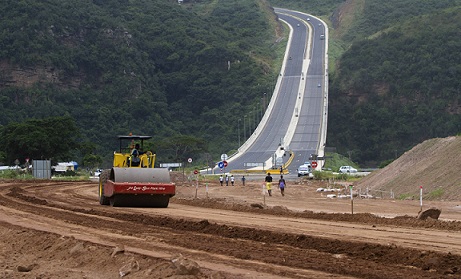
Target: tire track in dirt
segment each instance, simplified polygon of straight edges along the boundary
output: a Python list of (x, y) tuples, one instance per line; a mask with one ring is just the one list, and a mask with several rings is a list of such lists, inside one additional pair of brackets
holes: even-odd
[[(457, 255), (404, 248), (394, 245), (384, 245), (336, 240), (298, 233), (281, 232), (280, 227), (268, 223), (280, 221), (289, 217), (275, 219), (255, 213), (246, 213), (250, 216), (255, 215), (252, 220), (262, 219), (267, 225), (258, 225), (252, 228), (237, 224), (244, 218), (240, 212), (225, 211), (230, 221), (234, 219), (233, 225), (227, 225), (222, 222), (209, 221), (205, 218), (212, 215), (217, 210), (200, 208), (195, 213), (204, 214), (202, 220), (181, 215), (184, 211), (174, 213), (176, 217), (170, 216), (158, 216), (146, 213), (146, 209), (116, 209), (108, 207), (94, 206), (94, 200), (88, 198), (86, 204), (84, 197), (77, 193), (92, 185), (77, 184), (73, 191), (58, 185), (39, 187), (33, 185), (19, 186), (11, 186), (6, 190), (2, 188), (3, 195), (0, 203), (7, 207), (15, 208), (20, 211), (56, 219), (63, 223), (69, 223), (93, 230), (98, 230), (104, 233), (137, 238), (140, 242), (151, 241), (166, 243), (166, 247), (182, 249), (198, 257), (210, 257), (215, 261), (223, 257), (228, 265), (244, 266), (251, 270), (259, 271), (258, 266), (267, 272), (269, 265), (273, 275), (297, 278), (294, 270), (305, 270), (307, 275), (311, 269), (334, 275), (344, 275), (362, 278), (438, 278), (458, 274), (461, 258)], [(78, 197), (76, 205), (73, 200), (67, 205), (62, 201), (70, 195)], [(163, 210), (170, 213), (175, 210)], [(52, 189), (53, 195), (47, 194)], [(299, 223), (299, 218), (292, 221)]]

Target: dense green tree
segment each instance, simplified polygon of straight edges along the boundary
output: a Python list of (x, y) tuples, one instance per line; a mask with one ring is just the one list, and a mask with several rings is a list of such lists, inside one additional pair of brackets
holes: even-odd
[(207, 146), (204, 140), (193, 136), (181, 135), (177, 135), (165, 139), (161, 141), (157, 142), (157, 146), (162, 150), (162, 154), (175, 162), (185, 162), (190, 157), (199, 156), (197, 155), (204, 152), (207, 150)]
[(62, 160), (70, 160), (72, 152), (78, 149), (77, 139), (79, 132), (74, 119), (68, 115), (61, 117), (53, 117), (42, 119), (32, 119), (19, 123), (11, 123), (5, 126), (1, 135), (1, 139), (3, 151), (6, 155), (6, 163), (11, 164), (17, 159), (23, 164), (26, 158), (35, 159), (50, 159), (56, 162)]
[(86, 154), (83, 158), (83, 166), (91, 168), (101, 167), (103, 161), (101, 157), (102, 156), (91, 154)]

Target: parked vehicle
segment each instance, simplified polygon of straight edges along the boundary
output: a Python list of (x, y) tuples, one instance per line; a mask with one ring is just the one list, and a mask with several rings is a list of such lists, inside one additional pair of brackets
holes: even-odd
[(357, 173), (357, 169), (356, 169), (351, 166), (341, 166), (339, 169), (339, 173)]

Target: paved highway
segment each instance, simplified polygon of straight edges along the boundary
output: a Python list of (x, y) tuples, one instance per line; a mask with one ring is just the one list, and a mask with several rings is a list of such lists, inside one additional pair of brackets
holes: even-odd
[[(267, 169), (273, 167), (280, 168), (281, 162), (286, 163), (292, 150), (294, 155), (293, 161), (289, 168), (290, 173), (295, 173), (298, 166), (309, 159), (310, 154), (319, 154), (325, 141), (326, 122), (327, 112), (326, 108), (327, 98), (327, 88), (325, 62), (327, 40), (319, 36), (325, 33), (325, 24), (312, 16), (289, 10), (274, 9), (280, 19), (287, 23), (290, 27), (290, 36), (283, 66), (274, 92), (268, 108), (261, 122), (251, 137), (239, 148), (239, 152), (228, 160), (229, 165), (225, 170), (226, 172), (238, 169), (247, 169), (255, 167)], [(278, 156), (280, 160), (275, 160)]]

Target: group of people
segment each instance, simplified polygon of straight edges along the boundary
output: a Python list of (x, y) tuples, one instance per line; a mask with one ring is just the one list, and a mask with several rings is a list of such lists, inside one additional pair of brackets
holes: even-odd
[[(222, 175), (221, 175), (219, 179), (220, 183), (220, 184), (222, 187), (225, 179), (226, 185), (227, 186), (229, 186), (229, 181), (230, 181), (232, 186), (234, 186), (235, 181), (235, 177), (232, 175), (229, 177), (227, 174), (224, 179)], [(242, 179), (243, 187), (245, 184), (245, 178), (243, 175)]]
[[(222, 186), (223, 186), (225, 181), (227, 187), (228, 185), (229, 187), (229, 180), (230, 182), (233, 187), (235, 182), (235, 178), (232, 174), (230, 177), (226, 174), (224, 178), (222, 174), (219, 178), (220, 184)], [(265, 178), (265, 185), (269, 196), (272, 196), (272, 185), (273, 179), (270, 173), (267, 173), (267, 175)], [(282, 175), (280, 175), (280, 178), (278, 182), (278, 187), (281, 191), (281, 195), (284, 196), (284, 191), (286, 186), (286, 182)], [(245, 182), (246, 180), (245, 176), (242, 176), (242, 185), (245, 186)]]

